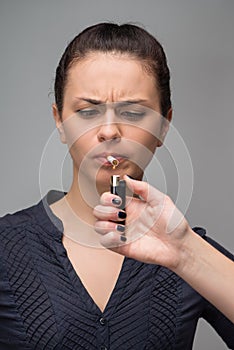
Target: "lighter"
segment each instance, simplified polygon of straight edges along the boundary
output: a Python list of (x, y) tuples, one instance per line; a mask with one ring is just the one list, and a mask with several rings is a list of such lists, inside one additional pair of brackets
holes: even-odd
[[(113, 194), (117, 195), (121, 198), (122, 202), (120, 206), (117, 208), (119, 208), (125, 211), (126, 199), (126, 184), (125, 180), (120, 180), (120, 176), (118, 175), (112, 175), (111, 177), (110, 188), (110, 192)], [(123, 241), (127, 240), (125, 239), (125, 230), (124, 230), (121, 235), (121, 240)], [(124, 225), (125, 225), (125, 220), (118, 222), (119, 224)], [(123, 230), (124, 228), (124, 226), (120, 226), (122, 227)]]

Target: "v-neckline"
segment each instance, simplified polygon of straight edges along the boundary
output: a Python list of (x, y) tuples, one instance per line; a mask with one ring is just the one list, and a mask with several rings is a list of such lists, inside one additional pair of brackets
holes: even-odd
[[(62, 240), (64, 232), (64, 227), (61, 219), (55, 215), (49, 205), (49, 201), (50, 203), (56, 202), (56, 200), (48, 200), (49, 193), (46, 198), (45, 207), (50, 215), (56, 223), (59, 234), (56, 238), (58, 256), (67, 273), (68, 276), (75, 290), (76, 290), (88, 311), (97, 315), (102, 315), (109, 316), (114, 312), (115, 308), (123, 295), (130, 273), (132, 269), (132, 265), (133, 259), (124, 257), (120, 271), (113, 289), (103, 311), (99, 307), (94, 300), (82, 282), (78, 274), (72, 264), (69, 258), (66, 250), (63, 244)], [(59, 198), (56, 197), (57, 200), (65, 194), (55, 191), (51, 191), (51, 196), (59, 194)], [(54, 224), (53, 226), (53, 238), (54, 236)], [(52, 225), (51, 224), (50, 220), (48, 220), (48, 224)]]
[(72, 264), (69, 258), (66, 250), (62, 242), (60, 242), (62, 250), (61, 258), (65, 259), (64, 264), (63, 264), (74, 288), (80, 296), (88, 311), (94, 314), (99, 315), (105, 315), (105, 317), (109, 317), (113, 313), (121, 298), (124, 292), (124, 289), (126, 285), (127, 280), (128, 280), (131, 269), (129, 265), (131, 263), (132, 259), (124, 257), (120, 271), (113, 289), (103, 311), (99, 307), (86, 288), (82, 282), (81, 279)]

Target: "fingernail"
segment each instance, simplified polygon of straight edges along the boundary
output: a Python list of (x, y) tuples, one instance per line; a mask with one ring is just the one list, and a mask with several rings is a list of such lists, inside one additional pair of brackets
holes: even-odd
[(122, 236), (121, 234), (120, 239), (122, 242), (126, 242), (127, 241), (127, 237), (123, 235)]
[(116, 205), (120, 205), (121, 204), (121, 200), (117, 198), (113, 198), (112, 201), (113, 204)]
[(121, 225), (117, 225), (117, 230), (121, 232), (125, 232), (125, 226)]
[(118, 218), (123, 219), (125, 219), (127, 215), (126, 216), (126, 212), (121, 211), (119, 212), (118, 213)]

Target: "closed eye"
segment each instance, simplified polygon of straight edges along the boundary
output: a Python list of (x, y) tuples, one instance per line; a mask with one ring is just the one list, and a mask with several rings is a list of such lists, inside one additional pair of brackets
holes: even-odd
[(79, 116), (84, 119), (90, 119), (95, 117), (99, 115), (100, 115), (100, 111), (97, 109), (86, 108), (84, 109), (78, 110), (77, 109), (76, 114)]
[(121, 114), (121, 118), (122, 117), (125, 119), (133, 121), (138, 121), (142, 119), (146, 114), (145, 112), (127, 111), (123, 111), (119, 114)]

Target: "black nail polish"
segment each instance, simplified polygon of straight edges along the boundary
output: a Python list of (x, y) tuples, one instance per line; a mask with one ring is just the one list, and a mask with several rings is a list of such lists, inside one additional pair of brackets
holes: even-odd
[(118, 212), (118, 218), (123, 219), (125, 219), (127, 215), (125, 214), (127, 213), (120, 211), (122, 212)]
[(117, 230), (121, 232), (125, 232), (125, 226), (121, 225), (117, 225)]
[(121, 200), (117, 198), (113, 198), (112, 201), (113, 204), (116, 205), (120, 205), (121, 204)]
[(121, 234), (120, 239), (122, 242), (126, 242), (127, 241), (127, 237), (123, 235), (122, 236)]

